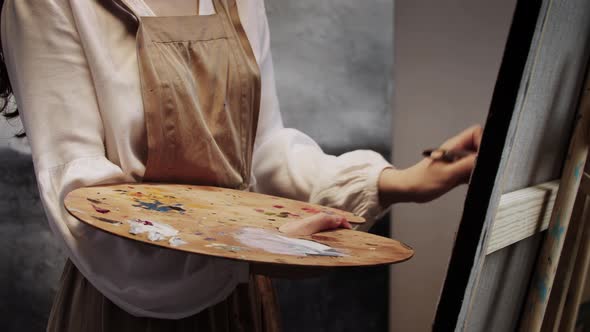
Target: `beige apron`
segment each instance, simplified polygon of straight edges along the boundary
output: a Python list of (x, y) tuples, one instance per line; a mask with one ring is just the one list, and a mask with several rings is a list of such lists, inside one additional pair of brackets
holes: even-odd
[[(258, 117), (260, 98), (260, 75), (254, 55), (240, 21), (235, 0), (212, 0), (216, 14), (207, 16), (143, 17), (136, 9), (137, 2), (132, 0), (119, 0), (135, 17), (139, 23), (137, 34), (137, 50), (147, 133), (148, 152), (144, 181), (153, 182), (188, 183), (247, 189), (250, 177), (252, 152)], [(276, 297), (270, 279), (262, 276), (252, 276), (249, 284), (240, 285), (226, 300), (195, 315), (181, 320), (169, 320), (135, 317), (120, 309), (96, 290), (68, 259), (62, 277), (61, 284), (52, 309), (47, 330), (64, 332), (151, 331), (224, 331), (279, 331), (279, 321)]]
[(253, 52), (240, 22), (235, 1), (228, 1), (228, 5), (222, 4), (221, 0), (212, 0), (217, 14), (208, 16), (140, 17), (136, 14), (140, 24), (137, 36), (139, 65), (148, 142), (148, 159), (144, 180), (174, 183), (188, 183), (245, 189), (249, 184), (252, 152), (258, 117), (260, 98), (260, 75)]

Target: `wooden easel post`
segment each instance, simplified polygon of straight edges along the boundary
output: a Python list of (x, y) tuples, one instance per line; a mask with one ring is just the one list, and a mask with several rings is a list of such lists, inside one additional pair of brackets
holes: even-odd
[[(556, 275), (545, 314), (543, 318), (542, 332), (558, 332), (564, 309), (566, 299), (571, 282), (574, 270), (577, 264), (576, 259), (580, 243), (583, 239), (582, 234), (588, 223), (584, 216), (584, 212), (587, 199), (587, 195), (577, 195), (574, 205), (571, 224), (566, 235), (565, 241)], [(585, 175), (581, 183), (581, 188), (583, 188), (587, 177)]]
[[(553, 331), (574, 331), (576, 320), (584, 288), (590, 262), (590, 224), (587, 219), (586, 221), (584, 225), (581, 237), (580, 248), (575, 260), (575, 265), (573, 271), (573, 276), (568, 290), (567, 291), (561, 318)], [(585, 192), (586, 195), (590, 195), (590, 192)]]
[[(562, 175), (560, 185), (551, 217), (548, 230), (540, 252), (525, 306), (519, 330), (523, 332), (534, 332), (541, 331), (550, 296), (568, 229), (571, 223), (577, 222), (571, 217), (574, 213), (574, 204), (578, 195), (590, 195), (581, 188), (582, 178), (589, 175), (584, 171), (588, 158), (588, 151), (590, 147), (590, 137), (589, 133), (590, 123), (590, 75), (587, 74), (575, 126)], [(584, 209), (584, 204), (578, 204), (576, 208)], [(582, 215), (578, 210), (575, 214)]]

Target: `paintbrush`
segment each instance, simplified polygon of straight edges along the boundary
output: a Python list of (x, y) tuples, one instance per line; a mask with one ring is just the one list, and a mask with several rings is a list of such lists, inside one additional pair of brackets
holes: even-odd
[(428, 149), (423, 151), (422, 155), (425, 157), (431, 158), (435, 160), (441, 160), (447, 162), (453, 162), (460, 159), (465, 157), (474, 153), (473, 151), (465, 150), (450, 150), (439, 148), (435, 149)]

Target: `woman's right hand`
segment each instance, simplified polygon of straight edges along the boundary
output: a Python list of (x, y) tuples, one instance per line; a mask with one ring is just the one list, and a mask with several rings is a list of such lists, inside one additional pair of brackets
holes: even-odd
[[(345, 217), (337, 215), (322, 213), (318, 213), (306, 218), (289, 221), (279, 227), (279, 231), (287, 235), (294, 236), (300, 236), (311, 235), (320, 232), (339, 228), (352, 229), (351, 224), (347, 221)], [(332, 269), (324, 267), (294, 266), (288, 266), (276, 264), (264, 263), (251, 263), (250, 268), (251, 273), (264, 275), (275, 278), (296, 279), (301, 279), (318, 277), (326, 273)]]
[(352, 227), (345, 217), (333, 214), (319, 213), (306, 218), (289, 221), (279, 227), (279, 231), (288, 235), (311, 235), (318, 232), (340, 228), (352, 229)]

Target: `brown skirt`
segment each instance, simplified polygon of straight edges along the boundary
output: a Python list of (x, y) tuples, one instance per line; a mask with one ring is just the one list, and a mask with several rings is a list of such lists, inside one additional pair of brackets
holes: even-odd
[(202, 332), (280, 332), (280, 322), (278, 304), (274, 288), (269, 277), (255, 275), (251, 276), (249, 284), (241, 284), (224, 301), (206, 309), (199, 313), (189, 317), (177, 320), (173, 320), (139, 317), (131, 315), (114, 304), (100, 293), (79, 271), (68, 259), (65, 265), (58, 292), (55, 297), (48, 324), (47, 332), (116, 332), (120, 331), (131, 332)]

